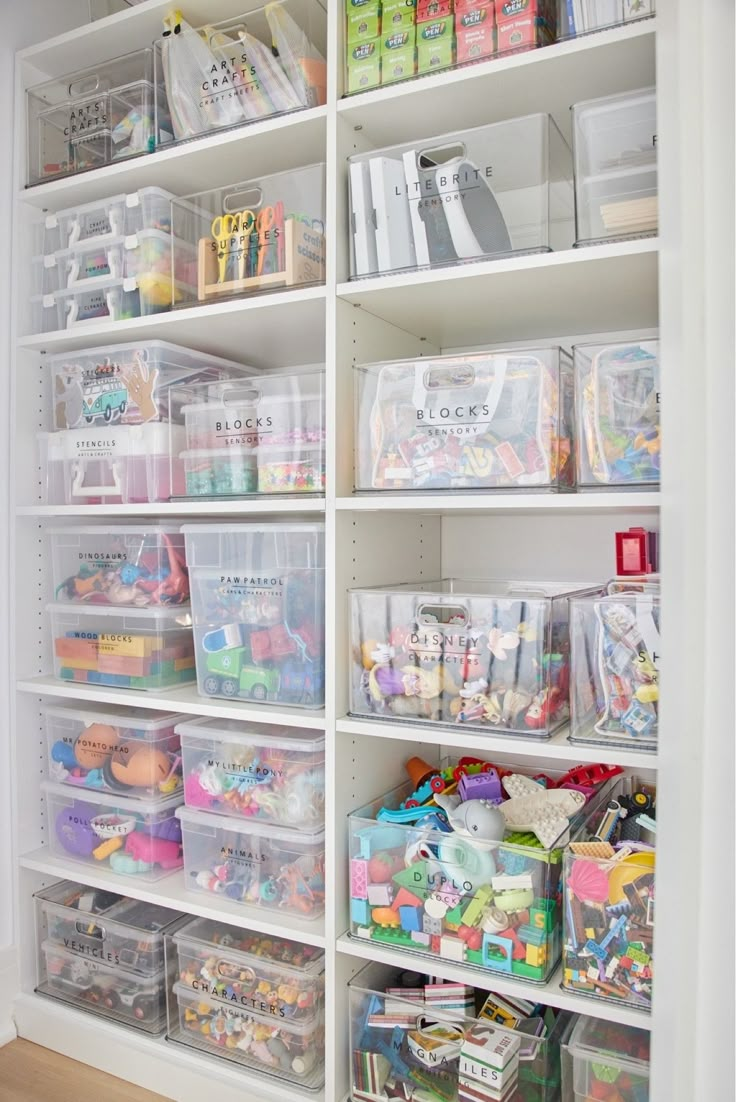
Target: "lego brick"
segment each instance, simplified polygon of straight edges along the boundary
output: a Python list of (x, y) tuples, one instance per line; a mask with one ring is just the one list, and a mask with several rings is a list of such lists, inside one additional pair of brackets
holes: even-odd
[(368, 864), (365, 859), (357, 858), (353, 858), (350, 863), (351, 883), (351, 896), (356, 899), (364, 900), (368, 898), (367, 890), (368, 880)]
[(411, 932), (419, 932), (421, 929), (421, 914), (420, 909), (414, 906), (404, 905), (399, 908), (399, 915), (401, 927), (403, 930)]
[(370, 909), (369, 905), (365, 899), (351, 898), (351, 924), (361, 926), (370, 924)]
[(462, 962), (465, 958), (465, 945), (462, 939), (449, 935), (443, 935), (440, 939), (440, 954), (443, 958)]
[(390, 907), (393, 899), (393, 887), (389, 884), (369, 884), (367, 888), (367, 898), (371, 906), (380, 907)]

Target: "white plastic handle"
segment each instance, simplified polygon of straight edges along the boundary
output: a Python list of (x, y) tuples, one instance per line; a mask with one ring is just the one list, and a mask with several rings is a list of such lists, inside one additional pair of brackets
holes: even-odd
[(107, 496), (112, 494), (122, 497), (122, 484), (118, 464), (114, 461), (108, 465), (113, 479), (112, 483), (97, 486), (84, 484), (84, 477), (87, 461), (80, 459), (73, 463), (74, 473), (72, 484), (72, 497)]

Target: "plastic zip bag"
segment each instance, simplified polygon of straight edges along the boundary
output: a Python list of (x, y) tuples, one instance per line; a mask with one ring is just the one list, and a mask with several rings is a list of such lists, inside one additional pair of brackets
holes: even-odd
[(286, 10), (283, 4), (276, 0), (266, 5), (265, 12), (279, 60), (295, 91), (302, 106), (316, 106), (325, 102), (326, 66), (325, 60), (311, 43), (304, 32)]
[(164, 20), (165, 29), (162, 47), (162, 62), (172, 124), (176, 139), (190, 138), (212, 129), (236, 124), (244, 120), (244, 111), (237, 96), (208, 91), (204, 86), (209, 83), (212, 72), (218, 72), (220, 67), (207, 42), (215, 33), (206, 28), (197, 31), (186, 22), (180, 10), (172, 10)]

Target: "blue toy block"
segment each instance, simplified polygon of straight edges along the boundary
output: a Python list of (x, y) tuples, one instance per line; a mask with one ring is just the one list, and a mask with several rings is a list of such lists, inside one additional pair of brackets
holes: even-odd
[[(513, 943), (510, 939), (491, 934), (484, 933), (483, 938), (482, 951), (483, 965), (489, 969), (512, 973), (512, 965)], [(490, 946), (497, 946), (505, 953), (503, 961), (490, 956)]]
[(542, 929), (529, 924), (524, 924), (518, 928), (517, 933), (519, 940), (526, 944), (531, 944), (535, 946), (540, 946), (546, 943), (547, 937), (546, 932)]
[(600, 946), (593, 940), (589, 939), (585, 945), (585, 950), (594, 956), (599, 961), (604, 962), (608, 955), (605, 949)]
[(626, 917), (622, 915), (617, 920), (600, 943), (600, 948), (605, 949), (612, 940), (622, 937), (626, 929), (627, 925)]
[(399, 906), (399, 913), (401, 928), (406, 931), (421, 931), (421, 909), (417, 907), (409, 905)]
[(370, 925), (370, 906), (366, 900), (351, 898), (351, 920), (355, 925), (364, 926)]

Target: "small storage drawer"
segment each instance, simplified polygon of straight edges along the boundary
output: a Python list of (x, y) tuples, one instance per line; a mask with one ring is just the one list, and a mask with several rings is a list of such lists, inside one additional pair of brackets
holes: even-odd
[(66, 860), (70, 858), (96, 868), (108, 869), (122, 876), (135, 876), (147, 881), (154, 881), (182, 867), (181, 827), (175, 813), (182, 800), (180, 794), (147, 802), (106, 793), (74, 795), (65, 786), (42, 781), (47, 808), (51, 854)]
[(555, 489), (571, 487), (574, 481), (572, 438), (573, 418), (572, 362), (560, 348), (537, 349), (376, 363), (357, 367), (355, 485), (357, 490), (520, 489)]
[(179, 986), (191, 991), (281, 1021), (312, 1023), (319, 1018), (324, 999), (324, 951), (315, 947), (251, 932), (206, 919), (194, 918), (178, 929), (173, 938), (178, 964)]
[(198, 259), (198, 280), (192, 295), (184, 288), (178, 305), (186, 306), (259, 292), (322, 283), (325, 278), (325, 165), (317, 164), (186, 196), (172, 201), (172, 231), (174, 242), (174, 267), (178, 265), (180, 252), (188, 258), (194, 248)]
[(168, 1039), (175, 1041), (297, 1085), (303, 1089), (318, 1091), (324, 1081), (324, 1027), (321, 1022), (303, 1023), (291, 1020), (275, 1020), (270, 1016), (257, 1014), (235, 1005), (225, 1005), (220, 1001), (195, 992), (180, 984), (176, 984), (169, 1001), (169, 1024)]
[(660, 372), (658, 339), (600, 345), (581, 345), (574, 348), (576, 417), (577, 421), (577, 477), (580, 488), (644, 489), (658, 488), (660, 479)]
[(172, 608), (141, 609), (129, 608), (122, 610), (106, 606), (52, 604), (48, 606), (53, 643), (55, 676), (61, 680), (159, 692), (195, 679), (194, 646), (189, 611)]
[(76, 604), (125, 606), (140, 608), (156, 606), (174, 606), (189, 603), (189, 580), (186, 566), (184, 538), (178, 527), (167, 527), (159, 525), (109, 526), (75, 526), (48, 529), (51, 546), (55, 597)]
[(535, 253), (570, 247), (573, 236), (572, 155), (550, 115), (536, 114), (349, 157), (351, 220), (351, 278), (405, 270), (445, 266), (524, 253)]
[(570, 1038), (562, 1045), (562, 1064), (563, 1098), (572, 1102), (585, 1102), (589, 1099), (610, 1099), (616, 1102), (648, 1102), (650, 1095), (650, 1033), (646, 1030), (594, 1018), (578, 1016)]
[(38, 929), (47, 946), (62, 949), (69, 953), (100, 964), (105, 967), (148, 977), (158, 977), (165, 969), (164, 932), (183, 916), (177, 912), (149, 903), (135, 900), (105, 890), (92, 888), (69, 881), (62, 881), (35, 894)]
[(576, 243), (580, 245), (653, 235), (658, 230), (657, 135), (656, 93), (653, 87), (576, 104), (572, 107), (575, 157)]
[(184, 525), (191, 587), (199, 691), (203, 695), (317, 707), (324, 703), (324, 527), (318, 524)]
[(323, 830), (317, 833), (298, 832), (258, 821), (245, 821), (179, 807), (176, 813), (182, 827), (187, 888), (196, 891), (212, 892), (246, 905), (281, 910), (309, 919), (316, 918), (324, 912), (325, 886), (325, 836)]
[(171, 208), (172, 193), (156, 187), (146, 187), (130, 193), (121, 194), (47, 214), (41, 226), (41, 235), (38, 245), (38, 252), (45, 256), (86, 243), (103, 246), (112, 239), (124, 238), (142, 231), (156, 230), (168, 235), (171, 228)]
[(179, 736), (175, 731), (175, 725), (186, 717), (175, 713), (161, 713), (110, 705), (100, 709), (92, 707), (48, 707), (44, 708), (50, 780), (70, 788), (112, 792), (149, 801), (156, 796), (169, 796), (182, 787), (182, 761)]
[(569, 597), (601, 591), (568, 589), (562, 584), (446, 580), (351, 591), (351, 714), (379, 718), (445, 725), (546, 739), (569, 718)]
[(267, 725), (249, 725), (232, 720), (196, 720), (178, 723), (177, 732), (182, 741), (185, 801), (187, 806), (243, 818), (249, 821), (256, 819), (298, 829), (313, 830), (324, 823), (325, 773), (325, 737), (297, 729)]
[(184, 250), (179, 250), (177, 270), (172, 274), (171, 262), (172, 244), (170, 234), (155, 230), (143, 230), (130, 236), (80, 242), (68, 249), (35, 258), (32, 273), (34, 294), (46, 294), (64, 290), (91, 291), (113, 279), (135, 280), (141, 292), (152, 303), (163, 306), (172, 304), (175, 285), (196, 282), (196, 256), (192, 249), (188, 262)]

